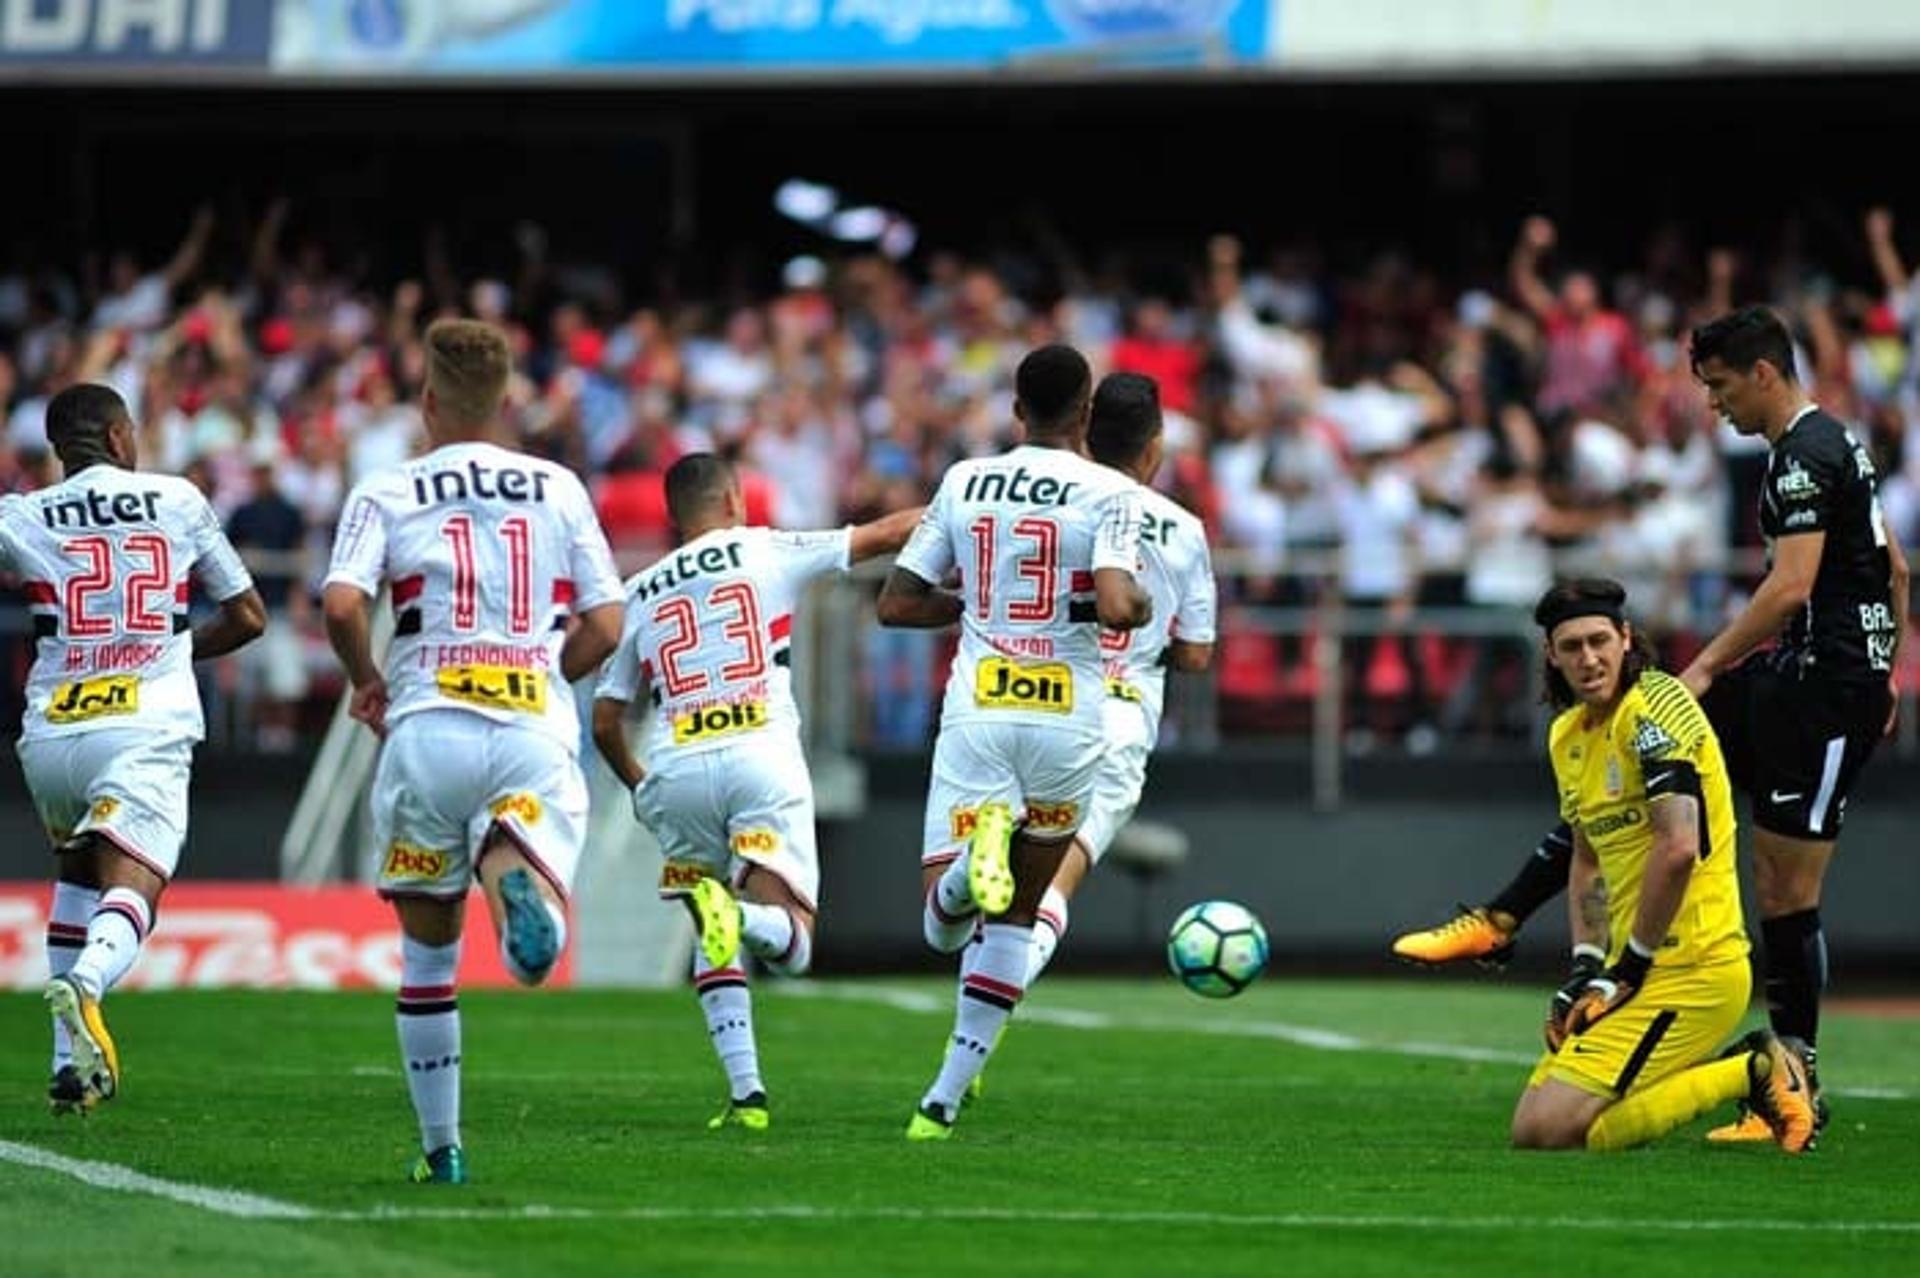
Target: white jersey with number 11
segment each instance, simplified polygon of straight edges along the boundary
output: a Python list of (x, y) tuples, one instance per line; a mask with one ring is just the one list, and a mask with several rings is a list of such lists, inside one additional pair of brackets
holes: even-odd
[(584, 488), (571, 472), (554, 463), (481, 442), (446, 445), (397, 469), (364, 479), (349, 495), (338, 529), (327, 583), (348, 583), (371, 595), (390, 583), (396, 632), (386, 665), (390, 723), (424, 710), (452, 708), (543, 730), (577, 752), (579, 732), (573, 697), (561, 676), (558, 658), (570, 614), (621, 601), (621, 587), (607, 543)]

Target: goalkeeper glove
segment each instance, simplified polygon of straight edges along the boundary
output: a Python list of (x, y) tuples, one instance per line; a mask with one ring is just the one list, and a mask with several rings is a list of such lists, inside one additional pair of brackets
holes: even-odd
[(1562, 1022), (1567, 1037), (1579, 1035), (1627, 1003), (1644, 983), (1651, 967), (1652, 955), (1630, 937), (1627, 947), (1613, 966), (1589, 981), (1584, 991), (1575, 1001)]
[(1574, 946), (1572, 970), (1569, 977), (1553, 996), (1545, 1026), (1545, 1041), (1549, 1052), (1557, 1052), (1567, 1037), (1566, 1022), (1567, 1015), (1584, 994), (1592, 981), (1604, 971), (1604, 951), (1597, 946), (1582, 944)]

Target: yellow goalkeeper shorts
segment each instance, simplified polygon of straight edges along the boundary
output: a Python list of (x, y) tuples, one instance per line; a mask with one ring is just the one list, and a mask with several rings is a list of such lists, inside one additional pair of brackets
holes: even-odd
[(1737, 1027), (1748, 1010), (1752, 980), (1749, 962), (1741, 959), (1704, 966), (1665, 971), (1656, 966), (1639, 992), (1625, 1005), (1539, 1060), (1529, 1080), (1530, 1087), (1555, 1078), (1596, 1096), (1619, 1098), (1713, 1057)]

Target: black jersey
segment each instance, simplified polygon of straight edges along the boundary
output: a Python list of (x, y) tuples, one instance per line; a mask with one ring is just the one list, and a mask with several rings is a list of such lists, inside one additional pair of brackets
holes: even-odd
[(1870, 454), (1841, 421), (1812, 406), (1802, 413), (1772, 448), (1760, 505), (1760, 523), (1769, 545), (1769, 559), (1777, 538), (1820, 531), (1826, 536), (1813, 589), (1805, 606), (1791, 618), (1781, 636), (1781, 655), (1809, 671), (1837, 679), (1889, 678), (1897, 634), (1891, 603), (1889, 551), (1875, 490), (1876, 471)]

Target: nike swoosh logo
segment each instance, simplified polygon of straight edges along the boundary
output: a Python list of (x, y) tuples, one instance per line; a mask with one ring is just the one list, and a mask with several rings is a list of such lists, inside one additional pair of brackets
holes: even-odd
[(1802, 1089), (1799, 1072), (1790, 1060), (1787, 1066), (1787, 1071), (1789, 1079), (1789, 1091), (1796, 1094), (1801, 1093)]
[(1776, 790), (1769, 793), (1770, 801), (1776, 803), (1784, 803), (1804, 798), (1803, 792), (1781, 792)]

